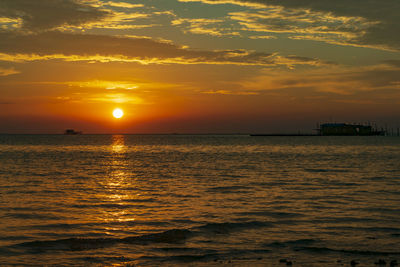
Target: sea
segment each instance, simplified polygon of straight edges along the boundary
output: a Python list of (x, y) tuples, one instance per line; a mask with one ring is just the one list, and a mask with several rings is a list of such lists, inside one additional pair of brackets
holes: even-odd
[(0, 266), (396, 266), (400, 261), (400, 137), (380, 136), (357, 137), (289, 136), (198, 135), (0, 135)]

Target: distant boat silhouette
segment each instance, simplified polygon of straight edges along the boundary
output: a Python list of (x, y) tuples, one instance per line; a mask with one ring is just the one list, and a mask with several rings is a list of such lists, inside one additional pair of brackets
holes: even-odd
[(76, 131), (73, 129), (66, 129), (64, 133), (66, 135), (78, 135), (82, 134), (82, 131)]

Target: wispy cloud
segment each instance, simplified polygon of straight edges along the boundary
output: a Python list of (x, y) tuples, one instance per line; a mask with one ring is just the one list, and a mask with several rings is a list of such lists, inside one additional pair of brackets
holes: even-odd
[(354, 44), (353, 40), (361, 38), (365, 33), (365, 31), (373, 25), (375, 25), (379, 22), (371, 22), (361, 17), (356, 17), (334, 16), (329, 13), (320, 12), (303, 9), (288, 9), (278, 6), (268, 6), (263, 10), (236, 12), (230, 13), (231, 19), (238, 21), (244, 31), (269, 33), (278, 34), (289, 34), (288, 38), (299, 39), (306, 39), (338, 44), (349, 45)]
[(94, 80), (90, 80), (92, 81), (72, 82), (68, 82), (64, 83), (70, 86), (74, 86), (90, 88), (99, 88), (109, 90), (116, 90), (120, 89), (127, 90), (133, 90), (139, 88), (139, 84), (125, 81), (114, 81)]
[(242, 91), (224, 90), (214, 90), (210, 91), (204, 91), (201, 93), (206, 94), (212, 94), (229, 95), (259, 95), (260, 93), (261, 92), (247, 91)]
[(0, 67), (0, 76), (6, 76), (21, 73), (13, 68), (4, 68)]
[(114, 103), (121, 104), (126, 103), (138, 105), (141, 104), (147, 104), (147, 102), (141, 98), (137, 96), (129, 94), (121, 93), (111, 93), (107, 94), (101, 93), (90, 93), (83, 95), (64, 95), (53, 97), (46, 97), (45, 101), (55, 102), (70, 103), (84, 103), (88, 104), (95, 103)]
[(253, 8), (263, 8), (264, 6), (264, 4), (250, 1), (232, 0), (177, 0), (180, 2), (202, 2), (208, 4), (227, 4), (236, 5)]
[(128, 103), (137, 105), (140, 104), (145, 104), (145, 101), (141, 98), (136, 96), (130, 95), (128, 95), (124, 93), (114, 93), (112, 94), (108, 94), (104, 95), (104, 94), (91, 95), (83, 100), (94, 103), (98, 102), (113, 103), (120, 103), (118, 104), (124, 103)]
[(231, 14), (233, 19), (240, 21), (248, 30), (269, 32), (292, 33), (296, 33), (290, 38), (314, 40), (344, 45), (364, 46), (385, 49), (400, 50), (400, 38), (398, 34), (398, 14), (400, 11), (400, 2), (396, 0), (374, 0), (368, 1), (342, 0), (330, 1), (312, 0), (308, 1), (286, 0), (179, 0), (186, 2), (191, 1), (201, 2), (209, 4), (234, 4), (242, 6), (248, 6), (255, 5), (258, 9), (249, 11), (235, 13)]
[(272, 35), (252, 35), (254, 36), (249, 36), (250, 39), (277, 39), (277, 37)]
[(101, 4), (103, 5), (115, 7), (126, 8), (130, 9), (135, 8), (142, 7), (145, 5), (141, 4), (133, 4), (125, 2), (119, 2), (109, 1)]
[(330, 63), (317, 59), (292, 56), (285, 57), (274, 53), (269, 53), (250, 51), (241, 49), (235, 50), (217, 50), (213, 51), (201, 50), (193, 50), (164, 42), (159, 42), (149, 39), (140, 39), (99, 35), (89, 35), (58, 32), (49, 32), (33, 35), (20, 35), (7, 32), (0, 32), (0, 59), (4, 61), (29, 61), (59, 59), (68, 61), (109, 62), (134, 62), (142, 64), (229, 64), (238, 65), (275, 66), (285, 66), (292, 67), (298, 65), (311, 65), (316, 66)]
[(64, 31), (87, 30), (95, 28), (102, 29), (114, 29), (118, 30), (125, 29), (138, 29), (156, 26), (154, 23), (147, 23), (137, 24), (137, 20), (150, 18), (152, 16), (159, 16), (163, 14), (147, 11), (132, 11), (135, 9), (144, 8), (144, 4), (133, 4), (125, 2), (78, 0), (37, 0), (34, 4), (29, 0), (3, 0), (0, 6), (0, 29), (14, 30), (18, 30), (25, 33), (30, 33), (41, 32), (55, 29)]
[(23, 19), (19, 18), (1, 17), (0, 18), (0, 29), (7, 30), (12, 30), (21, 28)]
[(222, 36), (240, 36), (240, 33), (234, 29), (224, 26), (224, 19), (216, 19), (194, 18), (177, 18), (171, 22), (172, 25), (181, 27), (186, 34), (188, 32), (194, 34), (202, 34), (221, 37)]
[(109, 15), (109, 13), (105, 11), (79, 1), (69, 0), (42, 0), (38, 1), (24, 0), (2, 0), (0, 7), (0, 17), (11, 19), (21, 20), (20, 25), (21, 30), (28, 31), (38, 31), (54, 29), (59, 27), (68, 25), (72, 26), (76, 26), (90, 22), (101, 20)]
[(242, 89), (269, 92), (280, 95), (287, 93), (292, 96), (309, 98), (323, 97), (329, 99), (350, 99), (359, 98), (379, 101), (383, 100), (388, 101), (391, 97), (393, 101), (400, 97), (400, 67), (385, 63), (376, 65), (363, 67), (350, 67), (337, 66), (312, 70), (295, 72), (273, 71), (265, 72), (251, 79), (245, 81), (239, 82)]

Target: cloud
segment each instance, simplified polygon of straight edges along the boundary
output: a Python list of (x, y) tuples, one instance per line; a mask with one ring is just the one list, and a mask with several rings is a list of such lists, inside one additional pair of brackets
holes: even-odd
[(265, 6), (262, 4), (257, 3), (254, 1), (255, 2), (250, 1), (232, 0), (177, 0), (180, 2), (202, 2), (208, 4), (229, 4), (243, 6), (253, 8), (262, 8)]
[(12, 19), (22, 19), (21, 28), (26, 31), (38, 31), (55, 29), (55, 28), (68, 25), (72, 26), (76, 26), (91, 22), (100, 20), (108, 16), (108, 12), (89, 5), (77, 0), (7, 0), (2, 0), (0, 4), (0, 17), (4, 17)]
[(124, 2), (116, 2), (110, 1), (106, 2), (83, 0), (3, 0), (0, 4), (0, 29), (11, 30), (18, 30), (24, 33), (35, 33), (52, 30), (73, 31), (83, 31), (91, 29), (139, 29), (157, 26), (153, 23), (147, 23), (137, 24), (137, 20), (150, 18), (152, 15), (156, 16), (165, 15), (165, 13), (153, 14), (155, 12), (133, 12), (133, 9), (146, 7), (142, 4), (132, 4)]
[(70, 31), (84, 31), (92, 29), (108, 29), (117, 30), (140, 29), (161, 26), (160, 21), (162, 21), (162, 17), (176, 17), (173, 11), (169, 10), (159, 11), (154, 7), (141, 4), (133, 4), (125, 2), (120, 2), (110, 1), (106, 2), (95, 0), (81, 0), (93, 7), (108, 14), (102, 18), (78, 25), (74, 26), (70, 25), (66, 25), (62, 27), (58, 27), (57, 30)]
[(0, 76), (6, 76), (21, 73), (13, 68), (4, 68), (0, 67)]
[(94, 95), (88, 97), (83, 101), (91, 103), (99, 102), (114, 103), (124, 103), (137, 104), (135, 105), (142, 104), (146, 104), (146, 103), (142, 98), (135, 96), (129, 95), (122, 93), (114, 93), (112, 94), (105, 94), (107, 95), (102, 94)]
[(110, 90), (115, 90), (119, 89), (128, 90), (132, 90), (136, 89), (140, 86), (139, 85), (135, 83), (124, 81), (113, 81), (95, 80), (91, 80), (93, 81), (79, 82), (68, 82), (67, 84), (70, 86), (74, 86), (92, 88), (100, 88)]
[(148, 104), (147, 102), (138, 96), (130, 95), (123, 93), (112, 93), (108, 94), (100, 93), (91, 93), (89, 94), (85, 94), (85, 96), (76, 95), (68, 96), (65, 95), (53, 97), (46, 97), (46, 100), (57, 103), (84, 103), (88, 104), (93, 103), (119, 103), (117, 104), (126, 103), (138, 105), (141, 104)]
[(7, 30), (11, 30), (21, 28), (22, 24), (22, 19), (18, 18), (0, 17), (0, 29)]
[(382, 63), (384, 63), (390, 66), (391, 66), (395, 67), (400, 68), (400, 60), (387, 60)]
[(130, 9), (135, 8), (142, 7), (145, 5), (141, 4), (132, 4), (125, 2), (117, 2), (109, 1), (104, 4), (104, 5), (113, 6), (111, 7), (128, 8)]
[(276, 36), (268, 35), (256, 35), (254, 36), (249, 36), (250, 39), (277, 39), (277, 38)]
[(90, 22), (73, 27), (69, 25), (61, 28), (63, 30), (71, 30), (75, 29), (86, 30), (95, 28), (102, 29), (139, 29), (153, 27), (158, 25), (156, 24), (143, 24), (133, 23), (140, 19), (145, 19), (150, 17), (150, 14), (148, 14), (137, 12), (120, 12), (109, 10), (108, 9), (109, 15), (101, 20), (95, 21)]
[(243, 90), (261, 91), (268, 94), (287, 95), (293, 97), (313, 99), (321, 98), (341, 100), (346, 99), (361, 99), (371, 101), (399, 101), (400, 97), (400, 66), (396, 66), (384, 63), (376, 65), (363, 67), (348, 67), (338, 66), (309, 70), (305, 73), (304, 71), (291, 72), (279, 71), (269, 71), (250, 79), (240, 82), (241, 88)]
[(274, 6), (269, 6), (263, 10), (235, 12), (230, 13), (231, 19), (237, 21), (243, 26), (243, 30), (257, 32), (284, 34), (290, 34), (288, 38), (320, 40), (333, 43), (340, 43), (344, 44), (358, 37), (374, 23), (370, 22), (363, 18), (359, 17), (335, 17), (330, 14), (321, 12), (311, 12), (308, 10), (302, 10), (286, 9), (282, 7)]
[[(305, 1), (291, 0), (179, 0), (179, 2), (202, 2), (208, 4), (230, 4), (248, 8), (247, 11), (231, 12), (228, 16), (217, 20), (188, 18), (174, 20), (175, 25), (183, 28), (185, 32), (215, 36), (244, 36), (247, 32), (252, 40), (258, 37), (253, 33), (265, 33), (259, 36), (269, 36), (269, 32), (280, 37), (301, 40), (314, 40), (334, 44), (376, 48), (390, 50), (400, 50), (400, 40), (398, 18), (398, 14), (400, 10), (400, 0), (370, 0), (361, 2), (357, 0), (309, 0)], [(39, 32), (57, 29), (65, 30), (110, 29), (116, 30), (139, 29), (163, 25), (153, 22), (149, 23), (154, 17), (165, 15), (176, 17), (171, 11), (157, 12), (143, 4), (118, 1), (77, 0), (1, 0), (0, 5), (0, 29), (13, 30), (18, 29), (24, 32)], [(137, 23), (145, 18), (146, 22)]]
[(229, 28), (223, 27), (224, 19), (215, 19), (193, 18), (194, 19), (186, 18), (179, 18), (181, 19), (176, 19), (171, 22), (173, 26), (179, 26), (184, 28), (184, 33), (189, 32), (193, 34), (202, 34), (221, 37), (222, 36), (240, 36), (240, 33)]
[(229, 95), (258, 95), (261, 93), (259, 92), (245, 91), (241, 91), (223, 90), (216, 90), (212, 91), (205, 91), (201, 93), (206, 94), (212, 94)]
[(304, 1), (292, 0), (199, 0), (197, 1), (211, 4), (224, 4), (253, 5), (264, 6), (255, 11), (251, 11), (240, 14), (233, 14), (235, 19), (241, 21), (252, 30), (261, 30), (267, 32), (282, 32), (299, 33), (294, 37), (297, 39), (308, 39), (340, 44), (344, 45), (367, 46), (383, 49), (387, 49), (400, 50), (400, 40), (398, 18), (398, 14), (400, 11), (400, 1), (396, 0), (371, 0), (367, 1), (349, 0), (310, 0)]
[(141, 39), (99, 35), (77, 34), (53, 31), (32, 35), (21, 35), (9, 32), (0, 32), (0, 60), (7, 61), (29, 61), (59, 59), (69, 61), (118, 62), (135, 62), (143, 64), (223, 64), (246, 65), (269, 66), (287, 66), (292, 67), (296, 65), (311, 65), (315, 66), (319, 65), (330, 64), (317, 59), (297, 57), (295, 56), (284, 57), (274, 53), (269, 53), (250, 51), (240, 49), (236, 50), (217, 50), (213, 51), (201, 50), (194, 50), (178, 46), (171, 43), (159, 42), (147, 38)]

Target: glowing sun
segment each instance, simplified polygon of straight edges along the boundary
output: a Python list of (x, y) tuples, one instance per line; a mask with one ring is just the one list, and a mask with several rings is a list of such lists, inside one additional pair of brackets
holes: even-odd
[(122, 117), (123, 117), (124, 113), (123, 110), (119, 109), (121, 108), (117, 108), (113, 110), (113, 116), (118, 119)]

